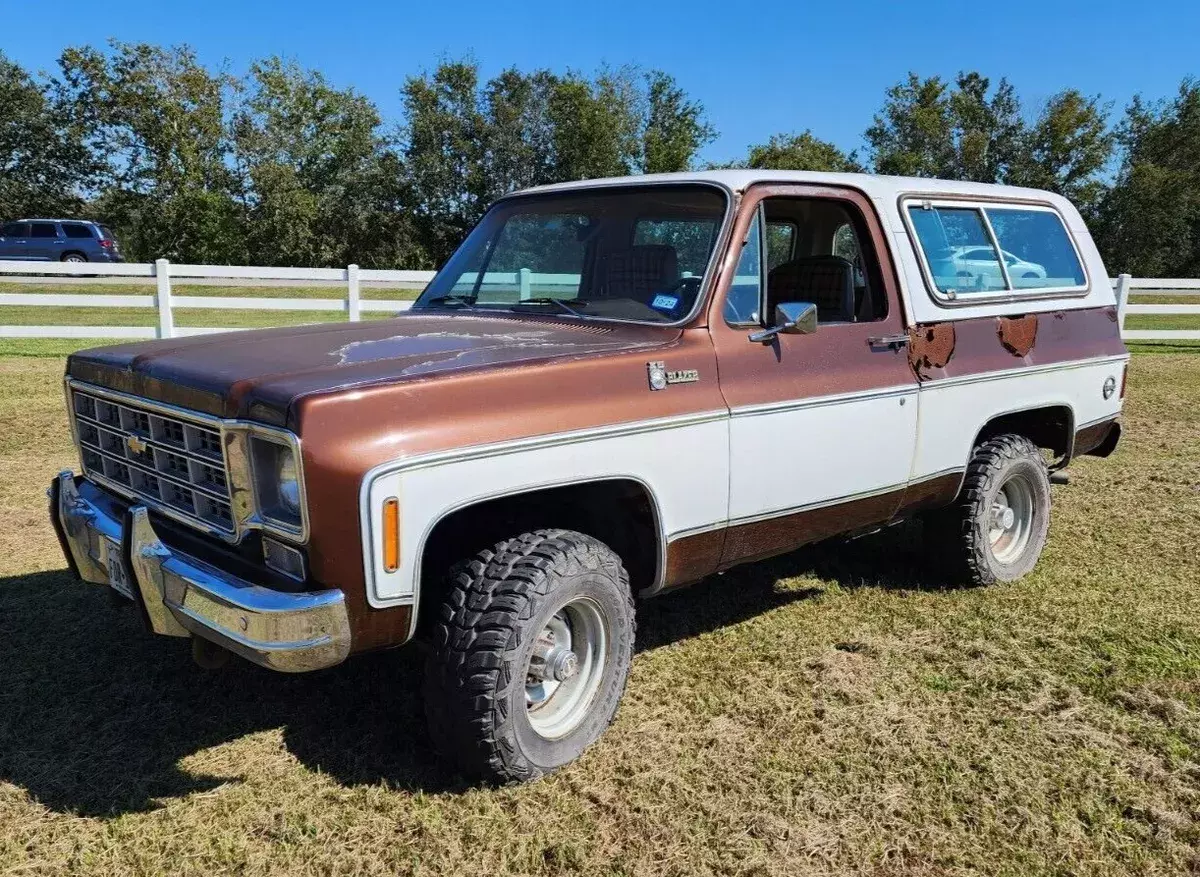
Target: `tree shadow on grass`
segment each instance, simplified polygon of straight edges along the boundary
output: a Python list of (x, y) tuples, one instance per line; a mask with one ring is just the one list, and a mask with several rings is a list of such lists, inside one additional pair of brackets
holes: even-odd
[[(304, 675), (279, 675), (237, 660), (219, 673), (195, 667), (187, 640), (155, 637), (145, 632), (130, 605), (116, 605), (103, 588), (77, 582), (64, 570), (0, 579), (0, 778), (26, 790), (34, 800), (57, 811), (100, 817), (155, 809), (163, 800), (212, 789), (229, 779), (191, 773), (178, 764), (185, 757), (258, 731), (281, 728), (286, 748), (302, 763), (346, 785), (380, 784), (432, 792), (460, 790), (467, 786), (439, 761), (427, 737), (419, 692), (421, 654), (413, 648), (357, 657), (335, 668)], [(638, 650), (645, 650), (724, 627), (820, 592), (820, 588), (780, 584), (809, 573), (849, 585), (871, 580), (886, 587), (910, 587), (907, 577), (896, 578), (893, 563), (881, 579), (882, 561), (895, 561), (895, 554), (861, 539), (853, 547), (821, 546), (745, 567), (640, 606)]]

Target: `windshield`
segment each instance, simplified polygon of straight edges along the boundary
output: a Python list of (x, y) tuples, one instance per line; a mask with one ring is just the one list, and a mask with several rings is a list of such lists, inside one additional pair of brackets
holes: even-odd
[(413, 309), (535, 310), (571, 315), (658, 323), (678, 321), (692, 311), (721, 229), (727, 199), (720, 190), (704, 186), (643, 186), (588, 190), (510, 199), (494, 206), (417, 300)]

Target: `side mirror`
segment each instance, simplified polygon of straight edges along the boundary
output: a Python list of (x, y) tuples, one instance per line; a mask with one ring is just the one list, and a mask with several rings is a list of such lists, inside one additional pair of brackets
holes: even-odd
[(758, 343), (768, 343), (779, 334), (811, 334), (817, 330), (817, 305), (809, 302), (783, 302), (776, 305), (774, 326), (748, 335), (750, 341)]

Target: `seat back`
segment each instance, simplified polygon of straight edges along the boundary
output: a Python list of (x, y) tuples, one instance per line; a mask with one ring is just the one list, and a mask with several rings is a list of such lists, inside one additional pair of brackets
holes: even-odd
[(656, 294), (672, 288), (678, 280), (677, 253), (672, 246), (661, 244), (636, 245), (607, 255), (601, 258), (600, 275), (602, 279), (601, 287), (609, 298), (629, 298), (648, 304)]
[(855, 304), (854, 269), (851, 262), (842, 257), (830, 255), (799, 257), (771, 269), (768, 275), (767, 312), (763, 315), (769, 323), (773, 318), (775, 304), (782, 302), (810, 302), (816, 304), (820, 323), (854, 321), (856, 311)]

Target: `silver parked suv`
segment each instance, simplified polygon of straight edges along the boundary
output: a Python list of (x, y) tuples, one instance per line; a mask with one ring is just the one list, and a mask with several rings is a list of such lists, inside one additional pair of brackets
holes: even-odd
[(114, 235), (106, 226), (91, 221), (44, 219), (22, 219), (0, 225), (0, 260), (85, 262), (122, 262), (123, 258)]

